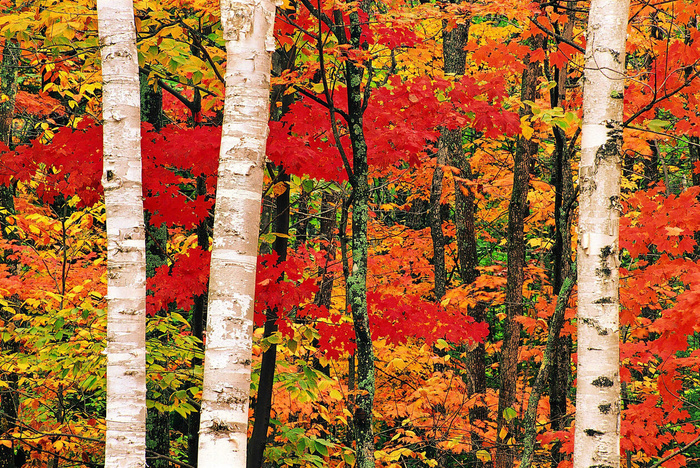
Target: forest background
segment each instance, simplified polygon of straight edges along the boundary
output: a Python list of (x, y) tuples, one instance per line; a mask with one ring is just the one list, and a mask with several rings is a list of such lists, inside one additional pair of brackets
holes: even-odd
[[(353, 466), (353, 427), (361, 417), (356, 402), (364, 396), (357, 379), (356, 343), (346, 285), (351, 269), (352, 162), (349, 87), (360, 92), (368, 163), (369, 198), (367, 298), (375, 359), (374, 440), (378, 467), (516, 465), (530, 434), (536, 434), (534, 466), (571, 466), (576, 361), (575, 292), (563, 287), (573, 275), (582, 71), (588, 1), (466, 1), (462, 3), (395, 1), (372, 4), (369, 14), (352, 2), (303, 0), (281, 4), (276, 22), (270, 131), (259, 253), (250, 453), (262, 455), (267, 466)], [(0, 466), (99, 466), (103, 464), (106, 276), (100, 113), (101, 80), (94, 4), (87, 2), (2, 0), (3, 57), (0, 80), (0, 225), (2, 229), (1, 297)], [(628, 32), (621, 235), (621, 351), (623, 467), (698, 466), (698, 362), (700, 134), (697, 128), (699, 4), (683, 1), (632, 2)], [(209, 251), (223, 100), (225, 55), (216, 1), (135, 1), (142, 86), (144, 183), (148, 255), (148, 449), (150, 466), (195, 466)], [(537, 379), (547, 347), (551, 353), (549, 379)], [(566, 304), (562, 326), (553, 319), (557, 304)], [(348, 63), (360, 81), (346, 82)]]

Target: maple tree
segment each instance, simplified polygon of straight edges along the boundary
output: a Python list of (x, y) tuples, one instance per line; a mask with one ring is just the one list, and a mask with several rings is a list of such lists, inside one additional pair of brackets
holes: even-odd
[[(256, 452), (260, 459), (277, 466), (353, 466), (361, 446), (377, 466), (490, 466), (493, 462), (537, 466), (571, 466), (578, 344), (574, 321), (577, 290), (570, 291), (576, 235), (583, 65), (589, 2), (474, 1), (453, 3), (392, 0), (385, 2), (289, 2), (278, 8), (275, 33), (268, 160), (263, 189), (255, 310), (251, 415), (266, 391), (271, 395), (268, 427)], [(2, 249), (0, 317), (2, 328), (0, 457), (7, 466), (99, 466), (104, 460), (105, 233), (101, 175), (100, 79), (94, 3), (78, 1), (0, 2), (3, 51), (19, 50), (18, 65), (2, 60), (2, 103), (14, 102), (0, 157)], [(692, 466), (697, 455), (698, 281), (697, 255), (699, 158), (697, 129), (697, 4), (678, 0), (631, 3), (624, 100), (620, 246), (621, 466)], [(144, 125), (142, 129), (148, 272), (148, 463), (195, 465), (207, 288), (226, 55), (216, 1), (135, 2)], [(359, 362), (358, 317), (349, 306), (365, 295), (372, 361)], [(465, 69), (449, 69), (449, 38), (459, 34)], [(264, 353), (277, 355), (271, 386), (257, 376)], [(366, 262), (366, 294), (357, 289), (353, 270)], [(366, 256), (360, 247), (362, 203), (366, 203)], [(357, 446), (359, 422), (372, 430)], [(374, 371), (373, 400), (365, 378)], [(443, 242), (444, 262), (434, 251)]]

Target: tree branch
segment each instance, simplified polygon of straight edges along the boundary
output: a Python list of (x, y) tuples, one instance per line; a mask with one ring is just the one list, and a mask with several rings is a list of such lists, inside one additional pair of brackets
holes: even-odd
[(539, 23), (535, 17), (531, 18), (531, 22), (536, 26), (542, 31), (554, 38), (561, 43), (565, 43), (570, 46), (574, 48), (578, 51), (585, 54), (585, 49), (579, 45), (572, 41), (560, 35), (553, 31), (549, 30)]

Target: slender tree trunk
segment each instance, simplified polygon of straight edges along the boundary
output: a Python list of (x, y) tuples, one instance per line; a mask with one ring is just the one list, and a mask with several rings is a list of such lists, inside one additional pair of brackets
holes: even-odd
[[(188, 464), (194, 467), (198, 465), (197, 460), (199, 440), (200, 411), (198, 410), (188, 414), (187, 422)], [(204, 318), (206, 313), (207, 297), (207, 293), (195, 297), (192, 312), (190, 319), (190, 324), (193, 336), (202, 342), (204, 339)], [(197, 239), (198, 247), (204, 251), (208, 251), (210, 246), (209, 237), (209, 230), (212, 219), (210, 216), (198, 223), (197, 230)], [(206, 195), (207, 191), (206, 182), (206, 177), (201, 174), (197, 178), (197, 195), (200, 196)], [(198, 367), (202, 365), (202, 360), (198, 356), (194, 356), (191, 363), (193, 376), (197, 374)], [(204, 351), (200, 347), (199, 351)]]
[[(153, 454), (169, 456), (170, 450), (170, 412), (160, 411), (156, 406), (152, 406), (147, 409), (146, 426), (146, 442), (148, 466), (154, 468), (168, 468), (168, 463), (165, 459), (153, 458)], [(145, 224), (147, 228), (146, 251), (146, 268), (147, 278), (153, 276), (155, 269), (167, 263), (167, 258), (163, 247), (167, 245), (167, 227), (153, 228), (150, 224), (150, 214), (145, 212)], [(171, 389), (161, 389), (155, 381), (147, 379), (147, 399), (168, 405)], [(147, 334), (147, 339), (167, 339), (161, 332), (154, 330)], [(160, 315), (168, 311), (158, 311)]]
[(105, 467), (126, 468), (145, 466), (146, 375), (145, 346), (146, 262), (140, 143), (140, 125), (139, 80), (133, 5), (131, 0), (97, 0), (99, 38), (101, 46), (103, 85), (104, 152), (103, 186), (105, 190), (108, 248), (107, 385), (106, 442)]
[[(367, 229), (369, 214), (370, 189), (368, 175), (367, 147), (364, 135), (363, 112), (363, 93), (361, 89), (363, 70), (351, 61), (346, 61), (346, 78), (348, 98), (348, 125), (352, 148), (353, 166), (353, 205), (351, 222), (352, 228), (352, 265), (348, 285), (348, 292), (356, 340), (356, 383), (358, 392), (355, 398), (355, 405), (353, 420), (356, 444), (356, 468), (375, 468), (374, 457), (373, 408), (375, 389), (374, 353), (368, 314), (367, 293), (368, 246)], [(357, 11), (349, 14), (350, 24), (350, 43), (353, 49), (357, 50), (361, 49), (362, 26)]]
[[(457, 233), (456, 237), (460, 275), (464, 284), (473, 284), (479, 277), (475, 218), (476, 204), (475, 196), (471, 187), (462, 181), (456, 179), (455, 186), (455, 220)], [(484, 444), (482, 432), (485, 423), (488, 419), (489, 410), (485, 400), (487, 386), (486, 377), (486, 355), (484, 343), (478, 343), (471, 349), (467, 351), (466, 360), (469, 376), (469, 390), (472, 395), (477, 395), (477, 403), (470, 410), (470, 424), (474, 428), (471, 433), (471, 442), (474, 450), (480, 450)], [(460, 146), (452, 148), (452, 164), (460, 169), (460, 178), (466, 180), (474, 180), (469, 161), (465, 157), (461, 145), (461, 131), (460, 133)], [(483, 322), (487, 320), (486, 305), (479, 300), (470, 313), (476, 322)], [(475, 466), (482, 466), (481, 461), (475, 460)]]
[(14, 110), (17, 91), (17, 69), (19, 62), (20, 49), (15, 39), (10, 38), (5, 39), (2, 56), (2, 63), (0, 67), (0, 96), (5, 96), (8, 98), (0, 103), (0, 142), (5, 143), (8, 147), (12, 147), (12, 124), (14, 116)]
[[(19, 49), (15, 41), (11, 39), (6, 39), (4, 44), (0, 72), (0, 96), (5, 96), (9, 98), (0, 104), (0, 141), (12, 149), (12, 125), (17, 87), (16, 79), (19, 54)], [(19, 406), (17, 389), (18, 377), (16, 373), (6, 373), (2, 378), (4, 383), (3, 388), (0, 392), (0, 434), (7, 434), (17, 426), (17, 411)], [(16, 468), (14, 441), (10, 447), (0, 445), (0, 468)], [(14, 201), (11, 187), (0, 186), (0, 205), (10, 214), (14, 214)], [(8, 226), (7, 216), (3, 215), (0, 219), (0, 236), (8, 239), (13, 237), (4, 230)], [(2, 350), (8, 352), (16, 352), (20, 346), (12, 340), (2, 343)], [(4, 310), (0, 314), (0, 318), (6, 322), (11, 321), (13, 315)], [(7, 256), (3, 252), (3, 257)]]
[(255, 280), (262, 185), (269, 104), (271, 59), (270, 52), (274, 49), (273, 32), (275, 5), (269, 1), (262, 2), (223, 0), (221, 4), (222, 25), (226, 42), (227, 58), (225, 111), (218, 176), (210, 279), (198, 463), (198, 467), (246, 467), (246, 456)]
[(579, 173), (580, 189), (578, 250), (578, 353), (576, 417), (574, 456), (574, 468), (589, 468), (593, 466), (616, 468), (620, 465), (619, 301), (619, 232), (622, 129), (625, 68), (624, 58), (629, 8), (629, 0), (593, 0), (590, 7), (585, 64), (581, 158)]
[(441, 203), (443, 176), (443, 167), (446, 163), (446, 149), (444, 144), (443, 137), (441, 137), (438, 148), (435, 167), (431, 186), (430, 197), (430, 228), (433, 247), (434, 291), (436, 301), (440, 301), (445, 294), (446, 288), (445, 253), (445, 242), (442, 227)]
[[(529, 186), (529, 165), (538, 148), (537, 144), (521, 136), (518, 140), (514, 157), (512, 194), (510, 203), (507, 239), (508, 265), (506, 292), (506, 317), (503, 324), (504, 334), (500, 363), (500, 386), (497, 421), (497, 443), (494, 464), (495, 468), (512, 468), (515, 458), (515, 445), (511, 439), (515, 437), (515, 418), (505, 418), (504, 412), (515, 404), (518, 375), (518, 355), (521, 326), (515, 319), (523, 314), (523, 297), (522, 292), (524, 281), (525, 254), (524, 221), (528, 210), (527, 197)], [(521, 95), (521, 101), (536, 101), (536, 85), (540, 70), (539, 64), (531, 62), (523, 72)], [(528, 105), (523, 114), (531, 112)]]
[[(554, 225), (553, 269), (551, 276), (554, 293), (559, 294), (565, 279), (570, 277), (572, 268), (571, 229), (573, 211), (574, 191), (568, 143), (565, 130), (554, 126), (555, 150), (552, 183), (555, 189)], [(570, 336), (562, 336), (555, 334), (549, 375), (550, 419), (552, 430), (557, 431), (565, 429), (568, 425), (567, 406), (571, 377), (571, 355), (572, 341)], [(550, 90), (551, 106), (564, 108), (566, 101), (566, 84), (568, 73), (568, 66), (555, 68), (554, 77), (557, 85)], [(575, 20), (575, 1), (569, 1), (568, 21), (565, 25), (562, 35), (565, 39), (572, 39)], [(552, 462), (555, 467), (566, 458), (561, 449), (561, 443), (556, 442), (551, 449)]]
[(297, 200), (297, 220), (294, 224), (296, 225), (296, 245), (299, 246), (305, 244), (307, 240), (310, 217), (309, 212), (310, 193), (302, 183), (300, 195)]
[[(461, 279), (464, 284), (472, 284), (479, 277), (475, 218), (476, 202), (473, 190), (465, 181), (474, 179), (470, 163), (464, 152), (462, 129), (448, 130), (441, 130), (440, 145), (446, 149), (448, 162), (460, 170), (459, 177), (455, 178), (455, 219), (458, 263)], [(488, 408), (485, 403), (486, 384), (485, 343), (479, 343), (467, 352), (466, 359), (469, 375), (468, 388), (471, 395), (478, 395), (478, 401), (470, 411), (470, 422), (474, 429), (471, 433), (472, 452), (481, 449), (484, 441), (481, 432), (475, 428), (482, 425), (488, 418)], [(466, 67), (466, 52), (464, 48), (467, 43), (471, 22), (469, 17), (465, 23), (456, 25), (453, 30), (445, 30), (447, 23), (443, 21), (443, 54), (444, 62), (443, 69), (446, 75), (463, 75)], [(478, 322), (486, 321), (486, 305), (479, 301), (471, 312), (472, 317)], [(476, 459), (472, 461), (476, 467), (482, 466), (482, 462)]]
[[(689, 154), (691, 162), (700, 162), (700, 137), (694, 136), (690, 136), (689, 141)], [(700, 186), (700, 172), (692, 170), (692, 182), (694, 186)]]
[(320, 279), (319, 290), (315, 299), (315, 303), (330, 309), (334, 282), (334, 274), (328, 271), (330, 265), (335, 261), (336, 255), (336, 245), (334, 241), (334, 232), (337, 227), (336, 215), (337, 211), (336, 205), (337, 199), (335, 192), (324, 192), (322, 196), (321, 208), (320, 235), (321, 239), (327, 244), (322, 248), (324, 251), (325, 264), (318, 269), (318, 275)]
[[(1, 378), (3, 382), (2, 389), (0, 389), (0, 434), (7, 434), (12, 432), (17, 426), (17, 418), (19, 406), (18, 377), (17, 373), (3, 373)], [(11, 441), (11, 446), (0, 445), (0, 468), (18, 468), (15, 462), (15, 442)], [(3, 341), (0, 349), (6, 353), (16, 353), (19, 349), (19, 343), (13, 340), (11, 341)], [(14, 314), (6, 310), (0, 310), (0, 319), (7, 323), (12, 320)]]
[[(148, 408), (146, 420), (146, 442), (148, 465), (152, 468), (165, 468), (169, 466), (167, 460), (158, 458), (152, 459), (153, 454), (169, 456), (170, 452), (170, 412), (160, 411), (155, 405)], [(146, 246), (146, 262), (147, 278), (152, 277), (156, 268), (167, 263), (167, 256), (164, 250), (168, 240), (168, 234), (166, 225), (156, 229), (150, 225), (150, 213), (146, 212), (144, 216), (147, 233)], [(152, 124), (155, 130), (159, 131), (162, 126), (162, 92), (159, 88), (156, 92), (148, 85), (146, 73), (140, 73), (140, 92), (141, 120)], [(147, 380), (147, 400), (154, 400), (167, 405), (171, 391), (158, 391), (156, 382)], [(159, 339), (162, 334), (155, 330), (146, 339)], [(156, 396), (154, 390), (161, 395)]]
[(140, 73), (141, 107), (141, 120), (152, 124), (156, 131), (160, 131), (164, 125), (163, 100), (162, 88), (154, 89), (148, 82), (148, 73)]
[(536, 438), (536, 424), (538, 404), (552, 366), (552, 358), (555, 352), (556, 338), (559, 334), (563, 325), (565, 312), (575, 281), (571, 278), (566, 278), (557, 297), (557, 303), (550, 324), (547, 342), (539, 369), (532, 387), (523, 421), (524, 430), (523, 447), (523, 455), (519, 468), (530, 468), (533, 460)]
[[(444, 236), (442, 230), (442, 219), (440, 202), (442, 195), (442, 185), (444, 173), (442, 167), (448, 163), (448, 157), (451, 164), (458, 162), (463, 158), (461, 129), (450, 130), (443, 127), (438, 143), (438, 149), (435, 168), (431, 185), (430, 200), (430, 227), (433, 244), (434, 286), (434, 293), (438, 301), (443, 297), (446, 291), (445, 248)], [(464, 48), (467, 43), (470, 21), (457, 25), (451, 29), (447, 30), (447, 22), (443, 20), (443, 70), (446, 76), (464, 75), (466, 65), (466, 52)]]
[[(257, 401), (254, 411), (254, 421), (253, 430), (248, 445), (248, 455), (247, 468), (262, 468), (264, 451), (267, 441), (267, 434), (269, 425), (276, 363), (277, 346), (271, 343), (269, 348), (263, 353), (259, 378)], [(282, 234), (275, 239), (274, 250), (278, 255), (278, 262), (286, 261), (288, 242), (287, 234), (289, 230), (290, 198), (289, 177), (280, 166), (277, 180), (287, 184), (287, 190), (276, 198), (275, 228), (274, 232)], [(273, 335), (278, 329), (276, 322), (278, 317), (276, 308), (266, 309), (266, 318), (263, 336), (267, 338)]]
[[(276, 361), (277, 345), (271, 344), (267, 351), (263, 354), (259, 376), (258, 392), (254, 412), (254, 426), (248, 445), (248, 468), (260, 468), (263, 464), (271, 411)], [(276, 183), (285, 183), (287, 189), (275, 199), (274, 232), (282, 235), (275, 238), (273, 249), (278, 255), (278, 263), (286, 260), (287, 254), (290, 217), (290, 178), (281, 165), (277, 171)], [(279, 121), (288, 110), (294, 98), (294, 94), (285, 94), (286, 85), (277, 85), (272, 87), (270, 111), (270, 119)], [(279, 76), (284, 70), (293, 69), (297, 49), (293, 47), (288, 51), (280, 47), (272, 54), (272, 75)], [(263, 338), (268, 338), (277, 331), (277, 309), (267, 309)], [(274, 169), (273, 163), (268, 163), (268, 170), (271, 176)]]

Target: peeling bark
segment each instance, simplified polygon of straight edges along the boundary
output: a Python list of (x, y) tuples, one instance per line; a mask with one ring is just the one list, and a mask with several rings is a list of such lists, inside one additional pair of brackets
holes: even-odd
[(132, 468), (145, 466), (146, 400), (145, 318), (146, 306), (146, 253), (142, 185), (142, 168), (140, 148), (140, 102), (138, 65), (133, 7), (132, 0), (97, 0), (99, 40), (101, 47), (103, 83), (104, 155), (103, 184), (105, 195), (107, 239), (108, 288), (107, 341), (107, 398), (105, 468)]
[(272, 34), (276, 6), (270, 1), (245, 1), (223, 0), (221, 4), (222, 25), (227, 53), (226, 92), (216, 198), (207, 316), (207, 326), (198, 461), (199, 468), (217, 468), (223, 466), (241, 468), (246, 467), (246, 454), (252, 347), (253, 311), (258, 237), (266, 139), (268, 131), (271, 53), (275, 49)]
[(629, 8), (629, 0), (593, 0), (590, 11), (585, 62), (585, 75), (581, 153), (579, 177), (581, 191), (578, 245), (578, 353), (576, 417), (574, 460), (574, 468), (589, 468), (593, 466), (616, 468), (620, 466), (619, 299), (619, 234), (621, 158), (624, 80), (625, 76), (625, 45)]

